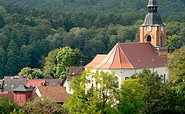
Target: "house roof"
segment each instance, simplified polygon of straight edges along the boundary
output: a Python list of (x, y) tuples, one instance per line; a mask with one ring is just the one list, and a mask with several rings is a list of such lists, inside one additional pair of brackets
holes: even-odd
[(64, 82), (64, 80), (62, 79), (45, 79), (46, 81), (46, 86), (62, 86)]
[(26, 85), (27, 79), (27, 77), (19, 76), (4, 76), (4, 81), (3, 88), (4, 86), (4, 91), (13, 91), (13, 90), (21, 85)]
[(65, 98), (66, 100), (67, 94), (67, 93), (64, 87), (62, 86), (39, 86), (41, 87), (37, 87), (37, 88), (42, 96), (42, 97), (51, 99), (55, 101), (56, 102), (64, 102)]
[(86, 68), (89, 67), (98, 68), (113, 69), (132, 68), (145, 68), (160, 67), (164, 67), (165, 65), (165, 61), (160, 57), (157, 54), (150, 43), (117, 43), (113, 48), (107, 55), (97, 55), (90, 63), (85, 66)]
[(14, 99), (14, 93), (10, 93), (2, 92), (4, 93), (0, 93), (0, 97), (6, 97), (10, 99)]
[(42, 79), (30, 79), (32, 80), (28, 80), (26, 84), (27, 87), (33, 87), (40, 86), (44, 86), (46, 82), (46, 80)]
[(13, 90), (14, 91), (34, 91), (34, 87), (27, 87), (24, 85), (20, 85), (19, 87)]
[(43, 86), (62, 86), (64, 82), (63, 81), (65, 80), (61, 79), (30, 79), (32, 80), (28, 80), (26, 84), (26, 86), (30, 87)]
[(71, 66), (69, 69), (69, 75), (81, 75), (83, 70), (83, 66)]

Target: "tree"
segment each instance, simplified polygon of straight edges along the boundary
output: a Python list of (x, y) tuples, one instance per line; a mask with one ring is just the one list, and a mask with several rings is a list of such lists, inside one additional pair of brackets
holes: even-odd
[(54, 78), (62, 78), (68, 74), (68, 70), (70, 66), (79, 66), (79, 63), (82, 58), (82, 54), (79, 49), (74, 49), (74, 50), (67, 46), (68, 47), (64, 47), (60, 49), (56, 57), (57, 59), (57, 61), (56, 72), (54, 76), (56, 77)]
[(170, 71), (170, 78), (171, 82), (176, 83), (183, 83), (181, 82), (185, 83), (185, 46), (183, 46), (183, 47), (177, 50), (171, 54), (170, 53), (169, 57), (168, 67)]
[[(185, 46), (183, 46), (183, 47), (177, 50), (171, 54), (169, 56), (168, 67), (170, 71), (170, 80), (174, 85), (175, 91), (177, 92), (178, 96), (182, 96), (179, 99), (181, 100), (179, 101), (180, 103), (182, 102), (180, 101), (185, 102)], [(182, 110), (183, 108), (185, 109), (183, 106), (179, 106)], [(184, 111), (185, 113), (185, 110), (183, 110)]]
[(45, 59), (44, 67), (43, 72), (45, 73), (46, 77), (49, 77), (54, 78), (54, 74), (56, 73), (57, 60), (56, 56), (58, 55), (59, 49), (56, 49), (50, 52), (49, 53), (47, 57)]
[(50, 113), (55, 114), (62, 114), (60, 113), (65, 112), (64, 108), (62, 108), (62, 105), (56, 103), (49, 99), (36, 97), (34, 100), (34, 101), (27, 102), (25, 106), (24, 105), (23, 109), (26, 113), (37, 114), (52, 114)]
[(2, 79), (4, 75), (5, 71), (4, 68), (5, 70), (6, 57), (6, 53), (3, 47), (1, 45), (0, 47), (0, 64), (1, 62), (0, 67), (0, 79)]
[[(87, 113), (91, 114), (96, 113), (100, 114), (100, 113), (104, 114), (105, 113), (116, 113), (116, 107), (115, 107), (118, 96), (118, 85), (117, 78), (114, 73), (110, 74), (109, 73), (97, 70), (93, 72), (92, 69), (88, 69), (86, 70), (85, 70), (80, 78), (74, 77), (70, 85), (73, 91), (73, 94), (69, 95), (67, 102), (64, 106), (68, 109), (70, 113)], [(74, 102), (75, 100), (75, 104)]]
[(6, 69), (6, 75), (16, 75), (18, 72), (20, 68), (19, 59), (19, 49), (16, 43), (12, 40), (11, 40), (7, 49), (7, 62), (5, 67)]
[(40, 69), (34, 68), (33, 69), (29, 67), (26, 67), (20, 70), (22, 71), (17, 74), (20, 76), (25, 76), (29, 78), (30, 79), (40, 79), (44, 78), (44, 74)]
[(13, 100), (11, 100), (7, 98), (0, 97), (0, 113), (3, 114), (8, 114), (14, 110), (14, 109), (19, 110), (20, 108), (17, 103)]
[(153, 73), (149, 70), (146, 69), (142, 71), (144, 72), (139, 73), (138, 76), (140, 80), (139, 81), (144, 87), (145, 94), (144, 95), (143, 100), (145, 104), (145, 107), (140, 110), (140, 113), (183, 113), (184, 111), (184, 105), (183, 105), (185, 100), (182, 94), (178, 94), (173, 88), (170, 83), (162, 83), (162, 79), (163, 80), (156, 72), (154, 73)]
[(140, 109), (144, 108), (145, 104), (143, 98), (145, 94), (144, 87), (143, 85), (139, 83), (139, 79), (127, 79), (127, 81), (126, 79), (122, 85), (121, 84), (120, 92), (120, 96), (118, 105), (118, 109), (120, 113), (129, 114), (131, 114), (138, 113)]

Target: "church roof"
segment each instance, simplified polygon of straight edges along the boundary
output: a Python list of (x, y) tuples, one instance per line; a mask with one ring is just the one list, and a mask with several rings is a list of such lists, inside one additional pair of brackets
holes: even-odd
[(148, 13), (145, 18), (143, 25), (145, 26), (146, 25), (155, 26), (159, 26), (163, 25), (160, 15), (159, 15), (156, 13)]
[(157, 55), (152, 46), (150, 43), (117, 43), (113, 48), (107, 55), (97, 55), (90, 63), (85, 66), (86, 68), (91, 67), (96, 68), (115, 69), (134, 68), (147, 68), (160, 67), (164, 67), (165, 65), (165, 61)]

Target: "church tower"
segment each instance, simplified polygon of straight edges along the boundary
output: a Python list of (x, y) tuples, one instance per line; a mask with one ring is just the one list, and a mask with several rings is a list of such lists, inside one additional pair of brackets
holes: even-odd
[(156, 1), (157, 0), (149, 0), (148, 3), (148, 13), (145, 18), (144, 22), (140, 27), (140, 42), (149, 42), (153, 45), (154, 49), (158, 55), (164, 59), (167, 63), (168, 46), (167, 48), (166, 39), (166, 26), (162, 23), (160, 15), (158, 15), (157, 11), (158, 5)]

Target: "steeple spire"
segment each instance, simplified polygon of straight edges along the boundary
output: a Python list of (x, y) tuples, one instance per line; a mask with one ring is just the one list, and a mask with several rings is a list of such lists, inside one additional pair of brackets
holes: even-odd
[(160, 15), (157, 14), (157, 11), (158, 5), (156, 1), (157, 0), (149, 0), (148, 3), (147, 8), (148, 6), (148, 13), (145, 18), (145, 20), (143, 24), (143, 26), (148, 26), (146, 25), (155, 26), (160, 26), (164, 24), (162, 23)]
[(158, 7), (158, 5), (156, 1), (154, 0), (149, 0), (148, 3), (148, 7)]

